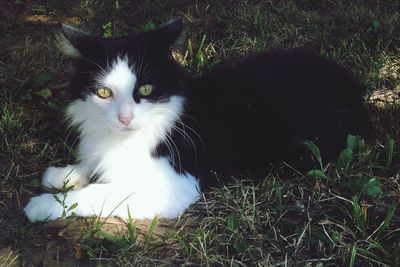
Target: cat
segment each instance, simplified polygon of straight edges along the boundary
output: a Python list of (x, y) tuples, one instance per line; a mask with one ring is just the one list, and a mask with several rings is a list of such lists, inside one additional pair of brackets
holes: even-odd
[[(65, 24), (58, 39), (59, 48), (66, 54), (74, 58), (74, 70), (68, 90), (70, 102), (67, 107), (66, 114), (71, 126), (76, 127), (80, 135), (78, 164), (64, 167), (48, 167), (42, 178), (42, 186), (58, 188), (73, 186), (73, 190), (68, 192), (65, 201), (67, 207), (75, 206), (64, 215), (75, 214), (79, 216), (105, 216), (112, 215), (127, 219), (129, 210), (133, 218), (148, 219), (157, 216), (164, 218), (176, 218), (202, 197), (202, 192), (213, 186), (217, 186), (220, 180), (231, 182), (244, 177), (262, 178), (268, 171), (271, 165), (285, 161), (295, 166), (301, 159), (308, 159), (298, 142), (300, 138), (314, 140), (321, 149), (323, 158), (327, 160), (335, 159), (343, 148), (347, 134), (366, 136), (370, 130), (370, 119), (363, 105), (364, 89), (348, 70), (327, 59), (297, 49), (260, 52), (229, 63), (219, 65), (206, 74), (193, 77), (187, 74), (172, 56), (171, 49), (183, 30), (182, 20), (174, 20), (160, 28), (128, 36), (113, 38), (102, 38), (89, 35)], [(55, 197), (62, 199), (63, 195), (47, 193), (31, 198), (23, 211), (31, 222), (59, 219), (65, 210)], [(89, 183), (91, 177), (96, 177), (96, 182)]]

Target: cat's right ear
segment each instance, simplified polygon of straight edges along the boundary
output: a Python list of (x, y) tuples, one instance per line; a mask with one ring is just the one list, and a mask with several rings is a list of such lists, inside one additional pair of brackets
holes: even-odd
[(61, 30), (58, 34), (56, 38), (57, 38), (57, 45), (60, 50), (66, 55), (74, 58), (78, 58), (82, 56), (80, 49), (79, 49), (81, 41), (87, 37), (88, 35), (85, 33), (71, 26), (66, 24), (62, 24), (61, 26)]

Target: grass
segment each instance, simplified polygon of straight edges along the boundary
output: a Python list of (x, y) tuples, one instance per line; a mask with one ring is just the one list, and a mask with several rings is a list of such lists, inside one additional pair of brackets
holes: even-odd
[[(373, 1), (266, 1), (137, 1), (133, 2), (104, 0), (61, 1), (57, 0), (37, 1), (20, 0), (2, 4), (0, 32), (4, 37), (0, 43), (0, 208), (0, 266), (40, 265), (55, 266), (173, 265), (284, 266), (400, 266), (400, 218), (398, 205), (400, 196), (400, 111), (398, 93), (400, 89), (400, 2), (395, 0)], [(30, 224), (21, 212), (29, 197), (43, 192), (39, 182), (44, 169), (50, 165), (62, 165), (73, 162), (76, 135), (68, 131), (61, 119), (70, 61), (58, 52), (54, 42), (58, 22), (68, 22), (94, 33), (108, 37), (154, 28), (176, 16), (185, 19), (186, 32), (174, 55), (192, 73), (203, 72), (227, 58), (233, 58), (259, 50), (273, 48), (304, 47), (330, 57), (354, 71), (368, 87), (367, 104), (376, 129), (376, 140), (370, 143), (349, 136), (348, 145), (336, 162), (326, 162), (318, 156), (318, 150), (311, 142), (304, 143), (316, 159), (318, 168), (288, 179), (281, 170), (288, 166), (272, 170), (260, 184), (248, 181), (215, 189), (205, 195), (202, 201), (176, 221), (156, 219), (150, 222), (131, 221), (125, 222), (88, 218), (67, 219), (53, 224)]]

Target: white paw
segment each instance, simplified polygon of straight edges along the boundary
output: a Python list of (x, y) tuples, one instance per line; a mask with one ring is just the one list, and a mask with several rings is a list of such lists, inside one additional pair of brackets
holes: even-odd
[(76, 189), (86, 186), (88, 182), (86, 178), (81, 176), (83, 176), (79, 169), (75, 166), (71, 165), (67, 165), (66, 167), (48, 167), (44, 174), (43, 173), (42, 184), (43, 186), (49, 188), (54, 188), (59, 189), (63, 188), (65, 182), (68, 187), (72, 186)]
[(24, 212), (28, 218), (32, 222), (36, 222), (50, 220), (54, 220), (62, 215), (62, 206), (55, 201), (54, 195), (46, 193), (36, 197), (32, 197), (24, 209)]

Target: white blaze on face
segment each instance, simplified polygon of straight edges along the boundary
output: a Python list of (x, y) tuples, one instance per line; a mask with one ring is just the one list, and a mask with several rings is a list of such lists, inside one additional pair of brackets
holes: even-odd
[(133, 112), (135, 104), (133, 100), (133, 91), (137, 82), (137, 78), (131, 67), (129, 67), (128, 58), (124, 57), (123, 59), (119, 58), (113, 63), (111, 70), (104, 78), (103, 83), (106, 87), (111, 88), (115, 92), (114, 97), (116, 102), (117, 114), (118, 121), (128, 128), (134, 117)]
[(133, 90), (137, 82), (137, 78), (133, 70), (129, 65), (127, 56), (123, 58), (118, 58), (112, 65), (109, 72), (104, 76), (102, 78), (101, 82), (107, 87), (116, 90), (119, 94), (124, 95), (128, 95), (132, 96)]
[(104, 108), (103, 112), (106, 119), (110, 124), (118, 129), (122, 129), (130, 130), (134, 121), (134, 109), (136, 104), (133, 99), (133, 92), (137, 81), (137, 77), (132, 68), (129, 66), (128, 57), (119, 58), (119, 56), (112, 64), (105, 73), (98, 76), (97, 80), (98, 86), (106, 87), (112, 90), (112, 97), (105, 99), (98, 98), (97, 96), (93, 96), (93, 100), (100, 106)]

